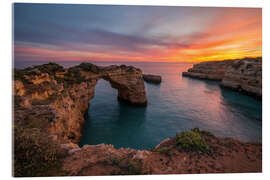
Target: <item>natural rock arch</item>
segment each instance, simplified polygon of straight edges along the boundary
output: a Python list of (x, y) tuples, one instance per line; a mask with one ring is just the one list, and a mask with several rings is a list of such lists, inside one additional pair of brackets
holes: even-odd
[(85, 78), (90, 78), (92, 77), (94, 72), (94, 76), (97, 76), (97, 80), (101, 78), (107, 81), (111, 84), (112, 88), (114, 88), (118, 90), (118, 98), (119, 100), (123, 100), (130, 103), (131, 104), (141, 106), (145, 106), (147, 105), (147, 101), (145, 88), (144, 83), (142, 71), (132, 66), (120, 65), (122, 66), (110, 65), (112, 66), (103, 67), (97, 66), (90, 63), (83, 63), (78, 66), (78, 67), (85, 74)]
[[(146, 106), (147, 104), (146, 93), (143, 78), (142, 71), (134, 67), (125, 65), (117, 66), (115, 65), (104, 67), (97, 66), (90, 63), (85, 63), (66, 69), (54, 63), (47, 64), (33, 67), (22, 70), (15, 70), (14, 96), (16, 97), (17, 105), (26, 108), (30, 110), (36, 107), (41, 111), (51, 114), (50, 123), (47, 130), (60, 141), (71, 141), (75, 143), (79, 142), (82, 132), (83, 126), (85, 121), (84, 116), (89, 107), (89, 101), (94, 97), (96, 84), (99, 79), (103, 79), (109, 82), (113, 88), (118, 89), (118, 99), (137, 106)], [(18, 115), (22, 113), (19, 111)], [(37, 112), (37, 117), (39, 112)]]

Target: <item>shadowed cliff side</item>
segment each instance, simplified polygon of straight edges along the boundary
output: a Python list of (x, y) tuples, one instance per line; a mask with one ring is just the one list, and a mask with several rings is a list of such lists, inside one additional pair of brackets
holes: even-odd
[(196, 64), (186, 72), (183, 72), (182, 75), (184, 76), (201, 79), (205, 79), (221, 81), (220, 85), (223, 87), (229, 88), (252, 96), (256, 98), (261, 99), (262, 95), (262, 58), (261, 57), (257, 58), (248, 58), (236, 60), (213, 61)]
[(220, 85), (223, 87), (230, 88), (230, 89), (245, 93), (260, 99), (262, 98), (262, 59), (245, 59), (247, 60), (242, 60), (234, 61), (232, 65), (227, 69), (226, 73), (225, 73)]

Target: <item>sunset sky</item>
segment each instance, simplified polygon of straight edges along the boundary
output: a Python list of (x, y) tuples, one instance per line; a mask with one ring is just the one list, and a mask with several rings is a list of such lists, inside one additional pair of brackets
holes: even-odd
[(247, 57), (256, 57), (262, 55), (262, 12), (260, 8), (215, 8), (195, 7), (121, 6), (84, 5), (20, 4), (14, 4), (14, 57), (15, 61), (72, 61), (76, 60), (81, 61), (134, 61), (197, 62), (211, 60), (233, 59)]

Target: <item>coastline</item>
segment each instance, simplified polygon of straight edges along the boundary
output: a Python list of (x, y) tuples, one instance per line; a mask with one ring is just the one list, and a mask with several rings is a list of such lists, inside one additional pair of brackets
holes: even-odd
[[(73, 68), (69, 73), (77, 73), (84, 74), (84, 77), (78, 76), (74, 79), (74, 76), (66, 75), (63, 67), (55, 64), (51, 64), (46, 66), (39, 66), (39, 68), (28, 69), (23, 74), (17, 73), (17, 77), (15, 77), (14, 89), (15, 101), (15, 117), (14, 121), (15, 127), (15, 138), (26, 129), (30, 131), (28, 135), (38, 134), (41, 133), (49, 141), (45, 143), (59, 147), (60, 151), (55, 153), (55, 159), (59, 154), (61, 161), (61, 171), (59, 175), (103, 175), (107, 173), (111, 174), (114, 172), (106, 172), (102, 171), (109, 166), (116, 167), (114, 174), (140, 174), (185, 173), (236, 172), (261, 172), (261, 167), (258, 165), (261, 164), (261, 144), (253, 145), (251, 149), (258, 151), (258, 156), (253, 157), (258, 164), (252, 169), (231, 169), (217, 170), (206, 167), (206, 171), (200, 172), (196, 171), (197, 166), (194, 166), (190, 172), (186, 166), (181, 172), (181, 167), (172, 167), (163, 172), (164, 164), (157, 167), (149, 167), (148, 171), (142, 171), (138, 170), (138, 164), (142, 163), (140, 167), (149, 166), (144, 164), (144, 161), (154, 158), (156, 160), (161, 157), (167, 156), (166, 153), (172, 151), (176, 152), (175, 159), (183, 157), (182, 152), (177, 150), (174, 140), (170, 140), (170, 144), (166, 144), (161, 143), (157, 149), (152, 151), (142, 150), (137, 150), (126, 148), (116, 150), (110, 145), (85, 145), (82, 149), (75, 144), (80, 139), (84, 122), (83, 116), (88, 108), (88, 102), (94, 95), (94, 86), (96, 85), (98, 78), (102, 77), (104, 73), (100, 76), (98, 67), (89, 65), (87, 71), (82, 70), (84, 66), (79, 67), (79, 71)], [(113, 66), (102, 70), (108, 71), (105, 77), (112, 85), (121, 92), (121, 86), (133, 86), (133, 81), (143, 82), (142, 77), (142, 72), (137, 68), (125, 66)], [(138, 98), (140, 102), (147, 102), (143, 85), (134, 99), (126, 99), (126, 95), (127, 91), (122, 91), (120, 98), (136, 104)], [(110, 152), (117, 154), (121, 157), (126, 156), (127, 162), (123, 162), (122, 169), (119, 161), (114, 159), (106, 163), (104, 157), (109, 158), (106, 154), (110, 154)], [(215, 139), (210, 133), (202, 134), (198, 129), (195, 136), (202, 136), (207, 143)], [(89, 152), (102, 153), (98, 156), (105, 156), (102, 158), (91, 159)], [(244, 149), (249, 147), (251, 143), (242, 143), (237, 141), (236, 150), (238, 146)], [(21, 143), (29, 137), (21, 136), (20, 142), (16, 141), (14, 143)], [(197, 151), (184, 152), (187, 154), (194, 155), (191, 153), (201, 153), (201, 149)], [(86, 156), (89, 155), (88, 162), (82, 161), (81, 157)], [(245, 154), (244, 161), (248, 163), (250, 155)], [(103, 161), (103, 169), (99, 168), (100, 171), (95, 171)], [(218, 138), (216, 143), (226, 141), (226, 139)], [(128, 81), (119, 82), (127, 77)], [(69, 164), (70, 160), (74, 160), (74, 164)], [(168, 150), (169, 145), (175, 146)], [(42, 132), (35, 132), (37, 128)], [(88, 167), (89, 171), (82, 171)], [(225, 158), (232, 158), (226, 155)], [(189, 162), (194, 162), (191, 158)], [(61, 93), (55, 94), (56, 91)], [(218, 154), (215, 158), (220, 157)], [(44, 120), (40, 115), (44, 116)], [(235, 140), (230, 140), (235, 143)], [(235, 151), (229, 148), (228, 150)]]
[(194, 78), (199, 79), (203, 79), (219, 81), (221, 87), (240, 92), (253, 97), (260, 100), (262, 99), (262, 57), (255, 58), (248, 58), (233, 60), (216, 61), (204, 62), (198, 64), (194, 64), (192, 68), (188, 69), (188, 71), (182, 73), (182, 76)]

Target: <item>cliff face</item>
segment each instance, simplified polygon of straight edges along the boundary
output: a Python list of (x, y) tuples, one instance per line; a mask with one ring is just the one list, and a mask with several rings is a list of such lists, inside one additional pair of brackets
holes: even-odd
[(51, 111), (53, 115), (48, 123), (49, 125), (47, 128), (51, 135), (63, 142), (70, 141), (77, 143), (81, 136), (81, 132), (84, 121), (84, 115), (89, 106), (88, 101), (94, 97), (95, 90), (94, 88), (99, 78), (103, 78), (109, 81), (112, 87), (118, 89), (118, 98), (135, 105), (145, 106), (147, 103), (146, 94), (141, 70), (135, 68), (130, 66), (119, 66), (99, 67), (88, 63), (84, 63), (78, 66), (67, 69), (52, 63), (44, 65), (15, 71), (14, 93), (15, 101), (15, 117), (17, 117), (18, 110), (22, 108), (28, 109), (24, 111), (30, 111), (37, 107), (40, 109), (46, 110), (49, 114)]
[(183, 72), (183, 76), (187, 76), (195, 78), (203, 79), (216, 80), (222, 80), (223, 77), (227, 70), (227, 69), (233, 62), (232, 60), (228, 60), (226, 61), (216, 61), (202, 62), (198, 64), (193, 65), (193, 67), (189, 69), (188, 70), (187, 72)]
[(240, 60), (234, 61), (232, 65), (228, 68), (221, 82), (221, 86), (231, 88), (231, 89), (246, 93), (257, 97), (260, 98), (262, 97), (262, 63), (261, 59), (248, 59), (246, 60)]
[(228, 138), (217, 138), (210, 133), (202, 130), (194, 129), (188, 132), (182, 132), (171, 139), (167, 139), (151, 150), (138, 150), (127, 148), (116, 149), (111, 145), (99, 144), (101, 145), (86, 145), (81, 148), (70, 148), (66, 151), (68, 155), (63, 161), (62, 169), (68, 176), (73, 175), (85, 176), (94, 175), (113, 175), (136, 174), (176, 174), (199, 173), (226, 173), (257, 172), (261, 172), (262, 162), (261, 155), (261, 145), (257, 143), (242, 143), (236, 140)]
[(248, 58), (240, 60), (232, 60), (205, 62), (196, 64), (186, 72), (183, 72), (182, 75), (194, 78), (204, 79), (215, 80), (221, 81), (220, 86), (228, 88), (235, 90), (260, 98), (262, 97), (262, 58)]

